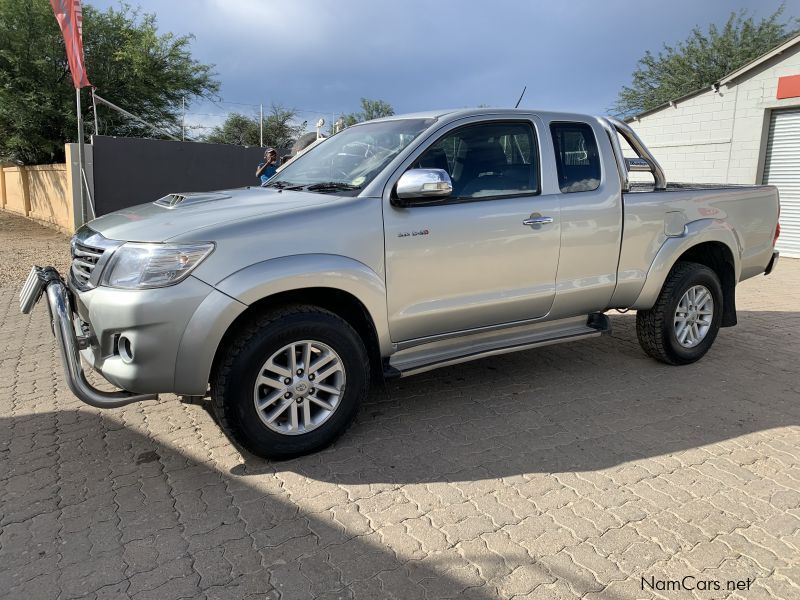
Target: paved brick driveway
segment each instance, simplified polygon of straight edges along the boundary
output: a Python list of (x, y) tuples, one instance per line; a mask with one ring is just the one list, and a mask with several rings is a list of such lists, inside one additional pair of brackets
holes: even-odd
[[(800, 261), (783, 260), (774, 276), (751, 279), (740, 288), (740, 326), (723, 330), (711, 354), (697, 365), (675, 369), (647, 360), (638, 348), (631, 315), (613, 315), (614, 336), (485, 360), (394, 383), (373, 393), (355, 425), (336, 446), (316, 455), (284, 463), (269, 463), (238, 453), (220, 433), (205, 407), (166, 396), (159, 401), (103, 412), (79, 404), (65, 387), (44, 305), (28, 317), (17, 314), (16, 289), (0, 286), (0, 596), (12, 598), (385, 598), (686, 598), (691, 592), (642, 590), (642, 576), (655, 585), (689, 575), (722, 583), (722, 591), (694, 591), (695, 598), (800, 599)], [(735, 593), (724, 589), (730, 579), (750, 588)], [(0, 270), (12, 255), (0, 248)]]

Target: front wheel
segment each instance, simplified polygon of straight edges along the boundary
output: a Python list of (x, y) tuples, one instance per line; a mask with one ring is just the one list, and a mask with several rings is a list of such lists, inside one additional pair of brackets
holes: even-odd
[(723, 309), (723, 298), (721, 284), (715, 272), (706, 266), (697, 263), (681, 262), (672, 269), (653, 308), (637, 312), (637, 336), (641, 346), (649, 356), (662, 362), (673, 365), (689, 364), (702, 358), (713, 344), (721, 324)]
[(265, 315), (246, 328), (229, 344), (212, 380), (212, 399), (215, 412), (224, 430), (248, 451), (265, 458), (286, 459), (322, 449), (343, 433), (354, 417), (360, 403), (366, 395), (369, 381), (369, 363), (363, 342), (350, 325), (332, 313), (316, 307), (293, 306)]

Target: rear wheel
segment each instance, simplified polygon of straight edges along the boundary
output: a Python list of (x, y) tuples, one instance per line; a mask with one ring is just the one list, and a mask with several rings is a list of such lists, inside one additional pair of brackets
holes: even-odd
[(659, 361), (674, 365), (688, 364), (701, 359), (713, 344), (721, 323), (723, 308), (722, 288), (718, 277), (714, 271), (699, 263), (680, 262), (670, 272), (653, 309), (637, 312), (637, 334), (640, 344), (647, 354)]
[(312, 306), (294, 306), (265, 315), (243, 330), (228, 346), (212, 381), (212, 397), (215, 411), (223, 428), (248, 451), (265, 458), (285, 459), (322, 449), (342, 434), (350, 423), (367, 392), (369, 377), (369, 363), (363, 342), (350, 325), (332, 313)]

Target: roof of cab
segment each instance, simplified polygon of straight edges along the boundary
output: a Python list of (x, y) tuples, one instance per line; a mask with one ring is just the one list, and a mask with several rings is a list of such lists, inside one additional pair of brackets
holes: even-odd
[(445, 117), (450, 120), (473, 116), (505, 114), (513, 115), (536, 114), (547, 120), (580, 120), (595, 119), (596, 117), (584, 114), (550, 111), (544, 111), (533, 109), (495, 108), (488, 107), (484, 108), (448, 109), (435, 110), (395, 115), (375, 119), (368, 122), (377, 122), (408, 119), (441, 119)]

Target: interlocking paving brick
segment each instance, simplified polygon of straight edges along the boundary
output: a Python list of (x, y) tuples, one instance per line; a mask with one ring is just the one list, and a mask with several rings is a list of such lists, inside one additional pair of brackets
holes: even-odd
[[(744, 282), (738, 292), (739, 326), (722, 330), (711, 352), (699, 363), (678, 369), (653, 362), (639, 352), (632, 315), (611, 315), (615, 333), (610, 337), (483, 360), (389, 383), (372, 391), (349, 433), (330, 448), (313, 456), (273, 464), (239, 452), (220, 432), (204, 402), (184, 403), (174, 396), (105, 412), (81, 405), (67, 390), (43, 305), (28, 317), (18, 313), (15, 288), (0, 287), (0, 564), (0, 596), (16, 599), (63, 598), (355, 599), (510, 598), (661, 599), (708, 598), (700, 593), (642, 592), (640, 578), (753, 579), (750, 589), (719, 594), (733, 600), (800, 598), (800, 378), (800, 309), (800, 261), (783, 259), (773, 275)], [(53, 233), (30, 224), (31, 245)]]

